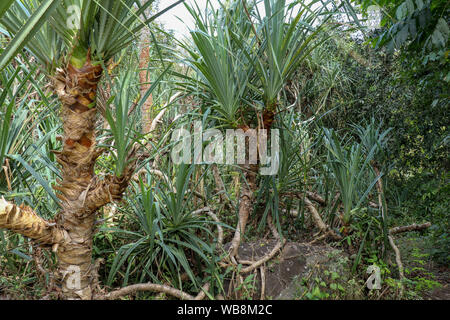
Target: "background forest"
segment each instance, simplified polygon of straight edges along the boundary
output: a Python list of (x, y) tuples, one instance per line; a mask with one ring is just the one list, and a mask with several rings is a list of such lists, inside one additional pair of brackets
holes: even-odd
[[(2, 0), (0, 11), (0, 299), (449, 299), (449, 92), (449, 2), (437, 0), (354, 1), (307, 1), (259, 0), (189, 1)], [(194, 133), (194, 121), (223, 133), (228, 129), (279, 129), (279, 169), (275, 175), (260, 175), (261, 162), (233, 165), (209, 163), (176, 165), (171, 157), (174, 130), (184, 128)], [(196, 24), (184, 38), (157, 20), (173, 6), (185, 7)], [(370, 290), (373, 267), (380, 271), (380, 287)], [(81, 282), (74, 289), (72, 271), (81, 270)]]

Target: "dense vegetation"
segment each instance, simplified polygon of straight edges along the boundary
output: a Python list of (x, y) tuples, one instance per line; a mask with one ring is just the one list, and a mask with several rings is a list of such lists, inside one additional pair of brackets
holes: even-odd
[[(3, 1), (0, 7), (0, 70), (0, 298), (21, 299), (93, 298), (98, 299), (158, 299), (277, 298), (264, 292), (264, 279), (285, 259), (288, 245), (295, 243), (320, 252), (324, 270), (293, 278), (298, 290), (289, 299), (412, 299), (448, 297), (449, 234), (449, 96), (450, 70), (448, 65), (449, 9), (448, 1), (410, 0), (382, 1), (331, 1), (231, 0), (208, 3), (205, 11), (193, 2), (184, 4), (196, 23), (185, 40), (155, 21), (168, 7), (157, 1), (137, 1), (43, 0)], [(197, 125), (224, 135), (227, 130), (267, 129), (269, 142), (279, 136), (280, 151), (270, 160), (280, 165), (275, 175), (260, 174), (267, 162), (215, 163), (197, 157), (193, 146), (194, 163), (179, 163), (172, 158), (177, 146), (173, 133), (185, 128), (196, 142)], [(368, 267), (375, 265), (381, 272), (381, 289), (367, 290)], [(247, 257), (240, 249), (245, 244), (270, 247), (260, 258)], [(375, 2), (380, 10), (381, 24), (368, 28), (367, 19)], [(80, 288), (71, 284), (73, 271), (81, 270)], [(334, 259), (328, 248), (337, 255), (338, 267), (328, 264)], [(206, 140), (202, 146), (205, 151), (216, 140)]]

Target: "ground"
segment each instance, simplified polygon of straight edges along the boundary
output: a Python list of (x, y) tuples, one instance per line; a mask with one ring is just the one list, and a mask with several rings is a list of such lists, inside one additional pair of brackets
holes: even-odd
[[(295, 300), (300, 299), (367, 299), (368, 297), (378, 299), (391, 299), (396, 298), (394, 290), (390, 290), (386, 285), (385, 276), (383, 278), (384, 285), (380, 291), (371, 296), (365, 284), (368, 276), (363, 272), (351, 273), (352, 259), (351, 255), (340, 249), (329, 244), (322, 243), (310, 244), (301, 241), (287, 242), (281, 251), (264, 265), (265, 288), (263, 298), (270, 299)], [(406, 298), (413, 299), (438, 300), (450, 300), (450, 271), (448, 267), (439, 265), (432, 261), (424, 251), (423, 237), (405, 235), (395, 240), (401, 251), (406, 277), (414, 281)], [(261, 267), (251, 273), (242, 275), (243, 284), (238, 281), (230, 274), (224, 284), (226, 291), (225, 298), (242, 299), (261, 299)], [(242, 243), (239, 249), (239, 256), (240, 260), (254, 261), (258, 260), (270, 252), (276, 244), (276, 240), (258, 240)], [(11, 299), (18, 299), (12, 293), (2, 293), (0, 287), (0, 300)], [(394, 266), (389, 277), (398, 278)], [(25, 299), (40, 299), (35, 296), (30, 296)], [(235, 290), (237, 286), (241, 290)]]

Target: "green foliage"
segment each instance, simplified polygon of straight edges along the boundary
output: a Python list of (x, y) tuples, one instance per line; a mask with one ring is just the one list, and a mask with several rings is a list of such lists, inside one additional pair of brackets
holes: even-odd
[[(168, 182), (155, 184), (149, 171), (147, 182), (140, 180), (139, 185), (140, 192), (134, 199), (130, 199), (132, 212), (133, 230), (113, 230), (115, 234), (124, 236), (127, 243), (119, 248), (112, 264), (108, 278), (109, 286), (115, 281), (119, 272), (122, 279), (121, 284), (126, 285), (131, 280), (141, 282), (147, 280), (159, 282), (159, 277), (170, 275), (170, 280), (174, 286), (182, 288), (181, 275), (185, 272), (193, 286), (198, 290), (201, 284), (201, 274), (197, 274), (202, 269), (215, 270), (214, 243), (204, 241), (205, 237), (214, 236), (207, 226), (210, 222), (203, 217), (192, 214), (192, 209), (189, 204), (193, 194), (188, 188), (194, 166), (181, 165), (177, 167), (174, 183)], [(202, 267), (193, 271), (192, 265)]]
[(430, 69), (437, 80), (450, 82), (449, 57), (448, 43), (450, 34), (449, 21), (449, 15), (450, 9), (446, 0), (407, 0), (385, 1), (357, 0), (353, 2), (362, 4), (362, 12), (367, 14), (367, 10), (370, 5), (376, 5), (380, 7), (383, 18), (381, 22), (381, 34), (374, 37), (372, 42), (377, 48), (386, 47), (391, 53), (395, 49), (400, 50), (403, 57), (409, 64), (414, 63), (413, 70), (418, 69), (424, 72), (430, 73)]
[(195, 85), (200, 86), (200, 90), (207, 89), (213, 98), (212, 105), (215, 110), (219, 113), (220, 117), (231, 124), (236, 124), (236, 117), (244, 94), (247, 89), (248, 75), (247, 64), (248, 60), (242, 50), (232, 51), (234, 41), (240, 41), (235, 39), (237, 35), (230, 34), (231, 31), (226, 27), (228, 23), (225, 19), (219, 19), (218, 13), (213, 12), (209, 15), (202, 16), (201, 12), (187, 6), (188, 10), (194, 18), (198, 29), (191, 32), (193, 43), (191, 46), (187, 44), (182, 44), (182, 46), (188, 53), (190, 57), (186, 62), (196, 71), (200, 78), (192, 79)]
[[(34, 3), (37, 7), (27, 20), (26, 18), (26, 23), (18, 29), (17, 28), (14, 37), (7, 47), (4, 50), (0, 56), (0, 70), (4, 68), (20, 51), (33, 37), (39, 29), (49, 18), (53, 12), (59, 5), (60, 0), (48, 0), (44, 1), (37, 1)], [(3, 1), (0, 8), (0, 22), (3, 15), (8, 9), (14, 1), (7, 0), (9, 1)]]
[[(93, 60), (106, 62), (115, 55), (131, 44), (139, 35), (141, 29), (165, 12), (183, 1), (178, 1), (143, 21), (140, 17), (144, 12), (154, 1), (147, 1), (143, 3), (137, 0), (108, 1), (74, 0), (54, 1), (46, 0), (40, 8), (33, 13), (33, 8), (38, 1), (15, 2), (6, 13), (0, 22), (6, 29), (0, 29), (1, 34), (14, 37), (11, 44), (15, 50), (4, 51), (5, 57), (0, 61), (2, 68), (23, 45), (33, 55), (38, 59), (43, 70), (51, 74), (55, 71), (55, 67), (64, 63), (60, 57), (73, 57), (72, 62), (76, 65), (85, 60), (89, 49)], [(30, 38), (35, 32), (35, 36)]]
[[(148, 70), (152, 86), (141, 97), (136, 68), (140, 49), (135, 42), (139, 30), (154, 20), (158, 13), (144, 19), (141, 14), (155, 1), (99, 1), (63, 0), (48, 19), (30, 19), (44, 1), (3, 1), (0, 7), (1, 32), (18, 50), (27, 42), (21, 56), (8, 49), (2, 52), (2, 63), (16, 56), (0, 73), (0, 194), (17, 203), (25, 202), (45, 217), (52, 217), (58, 209), (51, 186), (59, 175), (51, 150), (59, 148), (55, 135), (61, 132), (57, 111), (59, 105), (51, 91), (46, 89), (51, 74), (69, 59), (76, 66), (83, 66), (89, 49), (94, 62), (106, 66), (112, 58), (121, 65), (116, 74), (105, 73), (104, 85), (111, 89), (112, 97), (107, 101), (105, 113), (109, 127), (99, 139), (109, 150), (100, 157), (95, 170), (121, 176), (139, 143), (151, 145), (149, 158), (143, 163), (138, 163), (140, 182), (133, 182), (116, 212), (94, 237), (95, 256), (107, 258), (100, 274), (109, 286), (145, 282), (166, 283), (191, 293), (198, 293), (203, 284), (210, 282), (209, 299), (224, 291), (223, 282), (236, 269), (218, 267), (222, 252), (216, 250), (216, 223), (194, 211), (205, 206), (213, 208), (223, 222), (235, 225), (240, 188), (239, 173), (235, 167), (217, 166), (225, 189), (220, 191), (211, 172), (200, 166), (174, 166), (167, 154), (172, 146), (168, 140), (173, 129), (201, 118), (204, 127), (224, 128), (259, 125), (262, 111), (274, 111), (275, 120), (272, 127), (280, 130), (280, 170), (276, 176), (259, 176), (253, 215), (257, 222), (247, 227), (247, 240), (264, 234), (269, 213), (282, 238), (310, 240), (315, 231), (301, 197), (289, 198), (288, 193), (305, 194), (312, 192), (322, 196), (324, 201), (313, 202), (324, 222), (336, 232), (345, 230), (343, 241), (335, 244), (349, 251), (355, 279), (348, 279), (333, 268), (302, 283), (299, 297), (308, 299), (383, 298), (418, 298), (437, 285), (427, 265), (430, 258), (445, 265), (449, 263), (448, 174), (448, 8), (440, 1), (378, 1), (384, 10), (383, 27), (363, 39), (379, 43), (375, 50), (350, 33), (355, 12), (346, 7), (349, 1), (327, 1), (295, 2), (263, 0), (264, 14), (254, 1), (228, 1), (203, 12), (195, 5), (187, 7), (196, 22), (189, 41), (181, 42), (163, 30), (151, 34), (153, 41), (164, 42), (164, 47), (152, 46)], [(33, 253), (32, 245), (19, 235), (0, 230), (0, 289), (23, 298), (37, 277), (28, 265)], [(404, 260), (406, 280), (399, 282), (396, 267), (388, 262), (391, 254), (386, 241), (388, 227), (431, 221), (433, 226), (419, 235), (425, 240), (424, 253), (416, 252)], [(129, 113), (133, 109), (138, 110), (152, 93), (154, 112), (168, 108), (157, 130), (148, 136), (139, 135), (139, 112)], [(363, 282), (367, 264), (379, 265), (383, 278), (383, 290), (368, 292)], [(257, 278), (253, 274), (245, 277), (237, 289), (246, 300), (255, 295)], [(81, 5), (80, 28), (66, 26), (71, 4)], [(179, 100), (167, 102), (175, 89), (186, 94)], [(380, 194), (374, 188), (377, 181), (383, 181), (384, 192)], [(41, 280), (32, 289), (37, 297), (41, 294)], [(52, 265), (52, 253), (45, 251), (47, 264)], [(398, 50), (392, 54), (383, 52), (382, 46)], [(174, 44), (181, 45), (184, 54), (169, 46)], [(357, 1), (363, 3), (363, 12), (372, 1)], [(381, 208), (373, 208), (379, 197), (382, 202)], [(27, 26), (30, 34), (21, 33), (22, 26)], [(233, 235), (225, 230), (225, 243)], [(380, 170), (380, 177), (374, 172), (374, 165)], [(343, 24), (342, 13), (349, 14)], [(159, 141), (145, 141), (157, 137)]]
[(375, 159), (383, 173), (383, 183), (385, 187), (384, 201), (391, 218), (389, 225), (399, 225), (428, 220), (434, 222), (429, 234), (430, 248), (435, 254), (434, 258), (444, 264), (448, 261), (448, 215), (445, 208), (449, 206), (444, 194), (448, 184), (447, 170), (448, 166), (448, 115), (446, 111), (448, 103), (448, 85), (432, 74), (440, 67), (429, 65), (426, 73), (414, 64), (410, 58), (397, 58), (351, 42), (352, 49), (368, 59), (369, 64), (364, 65), (353, 59), (342, 60), (345, 77), (354, 79), (351, 91), (347, 92), (347, 103), (343, 106), (340, 94), (336, 93), (330, 96), (328, 107), (330, 111), (324, 118), (323, 124), (355, 137), (362, 141), (355, 133), (359, 132), (349, 128), (348, 123), (368, 123), (374, 117), (382, 124), (379, 131), (390, 130), (391, 138), (384, 145), (385, 153), (376, 155)]
[[(278, 97), (283, 87), (300, 65), (327, 37), (327, 33), (338, 27), (330, 20), (340, 11), (334, 1), (327, 1), (316, 8), (311, 9), (321, 1), (313, 1), (305, 5), (301, 3), (287, 5), (285, 1), (263, 0), (265, 11), (263, 15), (257, 8), (256, 3), (248, 5), (244, 2), (236, 1), (227, 6), (222, 6), (217, 10), (210, 8), (203, 13), (199, 8), (187, 7), (196, 22), (196, 29), (191, 32), (193, 43), (180, 43), (189, 55), (183, 61), (196, 72), (196, 77), (179, 76), (187, 80), (182, 86), (187, 91), (197, 95), (207, 104), (219, 114), (210, 116), (218, 118), (223, 124), (234, 127), (240, 124), (248, 125), (252, 119), (256, 119), (254, 112), (267, 109), (275, 112)], [(326, 4), (333, 9), (328, 11)]]
[[(251, 274), (247, 276), (246, 276), (243, 282), (242, 282), (235, 288), (235, 292), (240, 292), (242, 295), (242, 299), (245, 300), (252, 300), (252, 296), (254, 293), (256, 288), (255, 283), (256, 277), (255, 279), (255, 274)], [(239, 269), (242, 265), (238, 265), (238, 271)]]
[(423, 293), (425, 291), (429, 291), (442, 286), (434, 280), (435, 276), (430, 272), (424, 268), (426, 261), (430, 254), (425, 253), (421, 253), (418, 248), (413, 248), (411, 255), (413, 260), (409, 262), (411, 266), (405, 269), (405, 274), (407, 274), (409, 282), (408, 285), (417, 294)]
[(395, 48), (399, 48), (406, 43), (409, 50), (424, 53), (433, 49), (441, 49), (446, 47), (448, 40), (449, 32), (448, 23), (445, 19), (449, 9), (447, 1), (415, 0), (376, 1), (366, 0), (359, 0), (354, 2), (361, 3), (362, 12), (367, 14), (367, 10), (370, 6), (375, 5), (379, 7), (383, 16), (381, 21), (381, 25), (384, 29), (381, 35), (377, 39), (376, 43), (378, 47), (386, 45), (391, 50)]
[(368, 184), (366, 178), (368, 165), (373, 158), (377, 145), (373, 145), (365, 156), (362, 151), (362, 144), (353, 143), (349, 149), (342, 146), (336, 134), (333, 130), (324, 129), (327, 149), (329, 159), (328, 163), (334, 175), (340, 190), (344, 208), (344, 212), (343, 219), (346, 224), (350, 223), (352, 214), (358, 211), (379, 178), (371, 179)]
[[(0, 122), (1, 126), (0, 133), (0, 194), (8, 198), (15, 198), (20, 201), (24, 201), (33, 206), (43, 205), (43, 214), (53, 212), (58, 201), (49, 184), (59, 175), (58, 169), (52, 164), (50, 152), (55, 141), (52, 135), (60, 128), (55, 123), (54, 105), (41, 90), (33, 78), (36, 74), (35, 68), (31, 70), (21, 63), (15, 70), (11, 65), (1, 71), (0, 81), (5, 84), (0, 95)], [(41, 202), (42, 196), (46, 201)], [(37, 90), (34, 94), (31, 90)], [(49, 201), (50, 197), (55, 201)]]
[[(105, 115), (105, 117), (109, 125), (112, 141), (112, 145), (107, 146), (115, 151), (111, 153), (115, 164), (115, 172), (116, 176), (120, 177), (127, 166), (132, 160), (129, 157), (135, 142), (139, 139), (136, 137), (135, 126), (135, 118), (130, 118), (129, 113), (132, 103), (130, 92), (130, 88), (132, 79), (132, 72), (127, 71), (123, 76), (117, 79), (117, 92), (115, 96), (111, 97), (107, 104)], [(114, 101), (114, 108), (112, 111), (109, 104)]]
[(328, 11), (327, 6), (333, 7), (335, 1), (323, 1), (316, 9), (312, 8), (321, 1), (311, 1), (307, 5), (300, 3), (299, 9), (295, 5), (286, 5), (286, 1), (264, 0), (265, 16), (261, 15), (260, 10), (255, 10), (256, 24), (253, 28), (259, 31), (256, 37), (260, 47), (253, 66), (256, 78), (260, 81), (259, 87), (262, 92), (262, 99), (266, 108), (271, 108), (276, 101), (277, 96), (286, 82), (298, 67), (323, 40), (318, 36), (332, 29), (337, 25), (329, 23), (336, 11)]

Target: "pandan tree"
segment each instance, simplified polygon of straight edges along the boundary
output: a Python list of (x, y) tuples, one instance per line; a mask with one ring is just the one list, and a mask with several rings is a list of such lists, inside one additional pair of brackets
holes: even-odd
[[(204, 101), (202, 113), (208, 113), (210, 118), (214, 120), (219, 128), (241, 129), (245, 132), (249, 129), (266, 129), (270, 142), (270, 129), (275, 126), (277, 114), (285, 108), (281, 93), (292, 75), (317, 46), (321, 45), (327, 37), (327, 32), (340, 26), (333, 18), (343, 7), (335, 1), (301, 1), (289, 3), (283, 0), (269, 0), (253, 1), (238, 0), (225, 2), (216, 10), (208, 0), (210, 10), (204, 12), (195, 7), (188, 7), (196, 23), (195, 29), (191, 31), (192, 43), (181, 43), (188, 55), (182, 59), (195, 71), (195, 76), (185, 79), (183, 89), (200, 97)], [(240, 189), (238, 222), (230, 249), (232, 259), (237, 255), (239, 246), (256, 199), (255, 194), (258, 189), (258, 180), (261, 161), (251, 164), (247, 153), (245, 163), (239, 165), (243, 177)]]
[(62, 149), (55, 152), (57, 161), (60, 165), (61, 178), (54, 187), (57, 192), (60, 209), (51, 221), (44, 219), (30, 207), (18, 205), (12, 201), (0, 200), (0, 228), (8, 229), (34, 240), (42, 246), (51, 246), (57, 257), (58, 268), (57, 272), (60, 278), (63, 298), (72, 299), (90, 299), (94, 296), (95, 270), (92, 259), (93, 235), (97, 212), (104, 205), (120, 199), (127, 186), (136, 164), (136, 148), (132, 139), (125, 139), (123, 135), (130, 136), (122, 130), (127, 117), (120, 114), (126, 104), (127, 80), (121, 84), (121, 91), (124, 95), (113, 100), (117, 111), (115, 117), (106, 112), (115, 140), (110, 146), (115, 149), (116, 170), (114, 175), (107, 175), (101, 179), (94, 171), (96, 160), (102, 152), (96, 141), (96, 120), (99, 113), (97, 103), (97, 93), (100, 82), (113, 57), (139, 38), (139, 32), (157, 17), (182, 1), (177, 2), (152, 16), (142, 19), (143, 14), (155, 1), (121, 0), (63, 0), (57, 1), (26, 0), (20, 1), (3, 1), (0, 8), (2, 29), (5, 36), (12, 39), (9, 46), (0, 57), (2, 68), (15, 54), (25, 47), (24, 55), (34, 58), (40, 68), (46, 75), (61, 103), (62, 137)]

